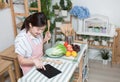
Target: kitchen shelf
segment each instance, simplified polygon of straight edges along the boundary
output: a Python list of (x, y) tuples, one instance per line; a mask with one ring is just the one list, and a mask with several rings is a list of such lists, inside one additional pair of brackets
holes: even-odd
[(112, 34), (107, 34), (101, 33), (89, 32), (75, 32), (80, 35), (81, 33), (81, 35), (85, 35), (98, 36), (103, 36), (110, 37), (114, 37), (114, 35)]

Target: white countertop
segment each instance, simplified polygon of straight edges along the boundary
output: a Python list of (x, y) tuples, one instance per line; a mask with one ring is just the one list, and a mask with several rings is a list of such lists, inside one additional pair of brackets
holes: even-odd
[[(53, 58), (45, 57), (46, 60), (50, 60), (47, 62), (43, 62), (46, 64), (49, 64), (53, 66), (62, 72), (62, 73), (59, 74), (51, 78), (50, 79), (45, 76), (39, 72), (38, 72), (34, 66), (28, 73), (18, 80), (18, 82), (68, 82), (71, 78), (74, 72), (78, 66), (78, 65), (80, 62), (80, 60), (82, 56), (84, 53), (84, 52), (87, 48), (87, 44), (80, 44), (81, 49), (80, 52), (79, 52), (77, 57), (76, 58), (70, 57), (66, 57), (64, 56), (60, 58)], [(52, 60), (53, 61), (57, 61), (59, 60), (61, 62), (63, 62), (59, 64), (52, 62), (48, 62)]]

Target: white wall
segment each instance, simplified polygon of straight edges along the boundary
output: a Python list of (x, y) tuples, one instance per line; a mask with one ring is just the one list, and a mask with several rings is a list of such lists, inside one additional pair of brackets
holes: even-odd
[[(116, 25), (116, 26), (120, 26), (120, 22), (119, 24), (120, 20), (120, 10), (119, 12), (120, 4), (120, 0), (70, 0), (73, 2), (73, 6), (77, 5), (82, 6), (84, 6), (88, 8), (89, 9), (91, 14), (99, 14), (104, 15), (109, 17), (109, 19), (110, 23)], [(56, 4), (54, 3), (59, 2), (59, 0), (53, 0), (53, 4)]]
[(0, 51), (2, 51), (6, 48), (13, 44), (14, 40), (14, 38), (13, 29), (11, 16), (10, 9), (6, 8), (8, 9), (0, 10)]

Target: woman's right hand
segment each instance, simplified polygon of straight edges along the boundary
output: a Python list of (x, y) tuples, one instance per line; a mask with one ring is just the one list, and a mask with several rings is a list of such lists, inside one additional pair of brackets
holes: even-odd
[(34, 60), (33, 58), (34, 65), (38, 68), (46, 70), (45, 66), (44, 66), (42, 61), (39, 59), (35, 58)]

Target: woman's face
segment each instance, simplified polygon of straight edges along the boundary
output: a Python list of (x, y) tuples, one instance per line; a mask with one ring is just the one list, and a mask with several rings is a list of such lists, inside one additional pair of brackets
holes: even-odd
[(35, 37), (36, 37), (42, 33), (44, 32), (42, 31), (44, 31), (46, 26), (40, 27), (38, 27), (30, 25), (30, 27), (29, 32)]

